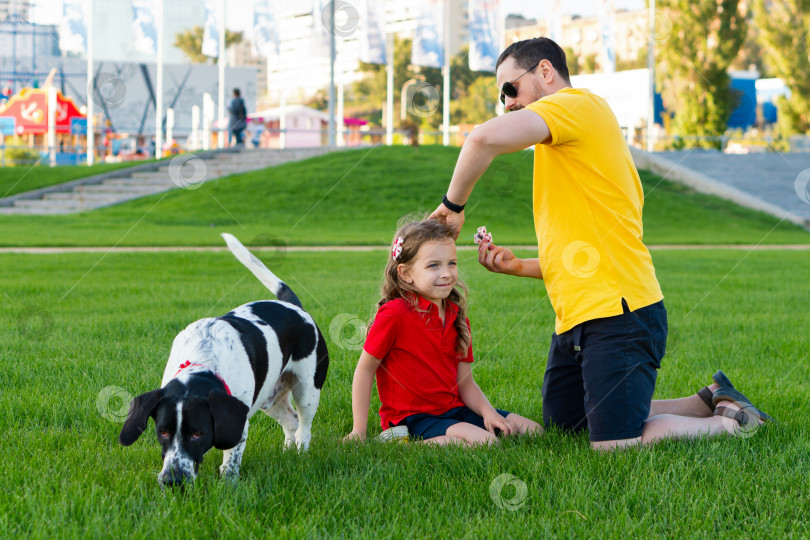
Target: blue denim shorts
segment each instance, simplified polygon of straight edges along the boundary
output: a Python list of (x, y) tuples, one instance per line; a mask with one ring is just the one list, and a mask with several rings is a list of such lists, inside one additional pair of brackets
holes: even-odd
[[(433, 415), (421, 413), (412, 415), (404, 419), (400, 424), (404, 423), (407, 425), (410, 436), (415, 438), (428, 439), (445, 435), (449, 427), (456, 424), (464, 422), (485, 429), (483, 418), (465, 406), (462, 406), (451, 409), (444, 413), (439, 415)], [(505, 418), (511, 413), (507, 411), (497, 409), (495, 410)], [(501, 431), (496, 429), (496, 435)]]
[(542, 388), (544, 424), (558, 426), (568, 431), (579, 432), (587, 429), (591, 442), (638, 438), (641, 434), (649, 413), (658, 370), (665, 352), (667, 333), (667, 313), (662, 301), (631, 312), (623, 299), (623, 315), (587, 321), (560, 335), (553, 334)]

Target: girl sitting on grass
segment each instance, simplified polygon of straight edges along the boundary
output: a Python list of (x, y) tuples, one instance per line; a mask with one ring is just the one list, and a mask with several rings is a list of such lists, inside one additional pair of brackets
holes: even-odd
[(396, 234), (391, 255), (385, 270), (381, 298), (374, 321), (369, 330), (354, 376), (352, 388), (353, 430), (343, 440), (365, 439), (372, 384), (375, 374), (381, 404), (380, 413), (383, 432), (404, 435), (405, 427), (409, 436), (435, 444), (461, 443), (469, 445), (495, 443), (498, 431), (508, 435), (542, 432), (542, 427), (535, 421), (493, 407), (473, 379), (471, 368), (473, 360), (470, 325), (467, 318), (466, 287), (458, 278), (456, 249), (451, 230), (436, 219), (405, 223)]

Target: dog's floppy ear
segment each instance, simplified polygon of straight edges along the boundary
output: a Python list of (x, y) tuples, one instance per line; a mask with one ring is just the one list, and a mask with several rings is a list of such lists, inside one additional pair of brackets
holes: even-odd
[(155, 390), (139, 395), (131, 402), (128, 416), (120, 433), (119, 438), (120, 445), (128, 446), (134, 443), (140, 436), (146, 428), (148, 420), (163, 395), (163, 388)]
[(209, 392), (208, 399), (209, 407), (213, 421), (214, 437), (214, 447), (223, 450), (235, 447), (241, 440), (249, 408), (239, 400), (221, 391), (216, 390)]

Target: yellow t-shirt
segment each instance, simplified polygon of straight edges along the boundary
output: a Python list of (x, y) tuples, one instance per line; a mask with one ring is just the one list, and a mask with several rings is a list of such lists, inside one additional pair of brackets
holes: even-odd
[(541, 116), (550, 129), (551, 141), (535, 146), (533, 206), (539, 261), (549, 298), (556, 315), (555, 331), (560, 334), (587, 320), (619, 315), (623, 312), (621, 300), (625, 299), (631, 311), (656, 303), (663, 298), (649, 252), (642, 241), (642, 220), (643, 192), (639, 176), (617, 121), (605, 100), (584, 89), (565, 88), (526, 107)]

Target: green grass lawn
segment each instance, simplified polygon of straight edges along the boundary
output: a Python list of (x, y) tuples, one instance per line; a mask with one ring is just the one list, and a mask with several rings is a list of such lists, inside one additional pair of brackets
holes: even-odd
[(0, 167), (0, 198), (9, 197), (13, 195), (46, 187), (115, 170), (151, 162), (156, 160), (142, 160), (119, 163), (102, 163), (91, 166), (65, 166), (49, 167), (45, 161), (39, 165), (13, 166)]
[[(83, 214), (62, 216), (0, 216), (0, 246), (176, 245), (220, 245), (219, 232), (232, 231), (251, 244), (328, 245), (389, 244), (398, 218), (414, 211), (434, 211), (445, 192), (457, 160), (458, 148), (432, 147), (378, 147), (336, 153), (237, 176), (202, 185), (192, 191), (180, 189)], [(644, 240), (648, 243), (810, 243), (810, 234), (803, 229), (712, 196), (693, 193), (686, 188), (645, 172), (641, 173), (646, 195), (644, 214)], [(467, 221), (461, 239), (470, 243), (476, 227), (486, 225), (498, 243), (532, 245), (536, 242), (532, 214), (532, 152), (523, 152), (499, 157), (480, 181), (468, 202)]]
[[(158, 387), (173, 337), (192, 320), (224, 313), (243, 302), (269, 297), (261, 285), (227, 253), (1, 255), (0, 308), (0, 427), (4, 434), (0, 447), (0, 528), (7, 537), (300, 537), (304, 536), (387, 537), (701, 537), (808, 537), (810, 504), (805, 483), (810, 473), (807, 388), (810, 266), (807, 252), (684, 251), (652, 253), (669, 311), (670, 339), (656, 389), (656, 399), (694, 394), (719, 367), (757, 404), (781, 421), (761, 428), (752, 438), (681, 441), (605, 455), (592, 453), (585, 436), (572, 437), (553, 431), (535, 439), (507, 440), (498, 448), (461, 449), (392, 444), (338, 445), (351, 426), (350, 383), (358, 352), (348, 347), (356, 338), (349, 328), (329, 328), (342, 313), (367, 319), (374, 304), (386, 251), (362, 253), (286, 253), (274, 259), (271, 268), (295, 290), (326, 336), (332, 360), (308, 454), (281, 451), (281, 427), (259, 414), (252, 422), (240, 480), (233, 485), (216, 479), (222, 452), (208, 452), (197, 484), (184, 492), (160, 490), (155, 479), (161, 465), (152, 422), (143, 437), (129, 449), (117, 445), (122, 399), (108, 399), (119, 386), (127, 397)], [(540, 419), (540, 385), (554, 319), (542, 283), (489, 274), (471, 259), (473, 252), (461, 252), (460, 274), (470, 285), (476, 380), (495, 406)], [(380, 224), (366, 239), (384, 242), (391, 229)], [(497, 495), (497, 478), (516, 478)], [(372, 434), (380, 432), (375, 410), (369, 414)], [(434, 182), (443, 187), (447, 170), (438, 170)], [(378, 209), (357, 212), (357, 224)], [(379, 197), (388, 204), (402, 204), (396, 197)], [(220, 242), (211, 230), (208, 242)]]

